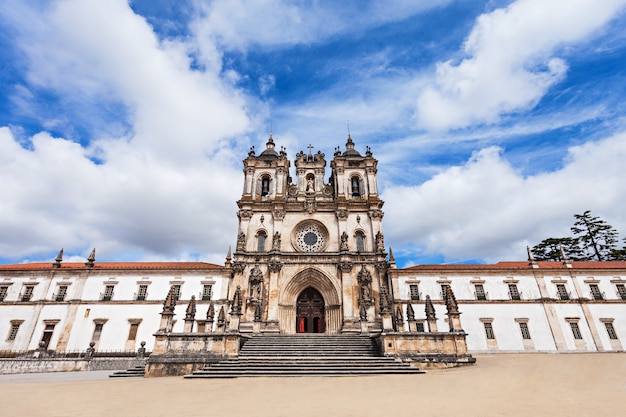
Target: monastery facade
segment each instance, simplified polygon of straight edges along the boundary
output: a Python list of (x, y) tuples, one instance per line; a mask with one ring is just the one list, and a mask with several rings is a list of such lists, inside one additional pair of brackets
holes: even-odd
[(92, 343), (97, 351), (136, 351), (144, 341), (146, 349), (164, 355), (171, 349), (218, 352), (210, 340), (235, 337), (234, 346), (220, 346), (221, 354), (236, 355), (237, 345), (256, 334), (367, 334), (377, 338), (385, 355), (452, 354), (463, 356), (475, 352), (524, 352), (623, 351), (626, 334), (626, 262), (535, 262), (530, 255), (527, 261), (479, 265), (423, 265), (397, 269), (391, 250), (387, 252), (382, 225), (383, 213), (377, 185), (377, 161), (368, 147), (362, 155), (349, 137), (344, 150), (335, 149), (328, 168), (324, 153), (300, 152), (295, 157), (295, 177), (291, 177), (291, 164), (284, 149), (276, 150), (272, 137), (258, 156), (252, 148), (243, 163), (244, 183), (237, 214), (239, 221), (234, 252), (229, 251), (224, 266), (199, 262), (97, 262), (95, 251), (84, 263), (63, 262), (61, 252), (54, 262), (0, 265), (0, 351), (20, 352), (41, 349), (57, 351), (83, 351)]

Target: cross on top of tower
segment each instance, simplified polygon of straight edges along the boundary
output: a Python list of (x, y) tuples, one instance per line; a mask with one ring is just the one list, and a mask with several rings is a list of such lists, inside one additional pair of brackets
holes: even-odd
[(309, 150), (309, 155), (312, 155), (312, 151), (313, 147), (311, 144), (307, 147)]

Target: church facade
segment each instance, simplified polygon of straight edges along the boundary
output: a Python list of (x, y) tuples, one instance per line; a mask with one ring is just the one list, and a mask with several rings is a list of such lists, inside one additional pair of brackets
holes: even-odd
[(252, 148), (243, 163), (243, 191), (238, 202), (236, 244), (223, 265), (194, 262), (97, 262), (94, 251), (85, 263), (64, 263), (60, 252), (55, 262), (0, 266), (0, 352), (20, 352), (41, 349), (56, 351), (83, 351), (92, 343), (97, 351), (133, 351), (142, 344), (157, 357), (179, 352), (234, 356), (245, 339), (261, 334), (366, 334), (376, 339), (384, 355), (408, 357), (444, 356), (464, 360), (473, 352), (532, 352), (623, 351), (626, 334), (626, 262), (535, 262), (530, 255), (527, 261), (480, 265), (424, 265), (397, 269), (391, 250), (386, 249), (382, 224), (383, 214), (377, 183), (377, 161), (368, 147), (361, 154), (349, 136), (344, 150), (336, 148), (329, 162), (321, 151), (298, 152), (293, 169), (284, 149), (277, 150), (271, 136), (258, 156)]

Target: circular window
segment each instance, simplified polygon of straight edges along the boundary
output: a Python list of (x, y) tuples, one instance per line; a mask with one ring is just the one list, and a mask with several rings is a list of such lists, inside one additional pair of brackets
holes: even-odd
[(298, 250), (305, 252), (320, 252), (325, 248), (327, 241), (327, 232), (324, 226), (316, 222), (308, 222), (297, 226), (294, 237), (295, 239), (295, 245)]

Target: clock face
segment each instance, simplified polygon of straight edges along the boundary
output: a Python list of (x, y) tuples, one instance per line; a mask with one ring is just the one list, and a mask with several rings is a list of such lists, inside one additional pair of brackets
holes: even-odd
[(315, 223), (306, 223), (298, 228), (295, 235), (296, 246), (299, 250), (305, 252), (318, 252), (323, 250), (326, 244), (326, 233), (322, 226)]

